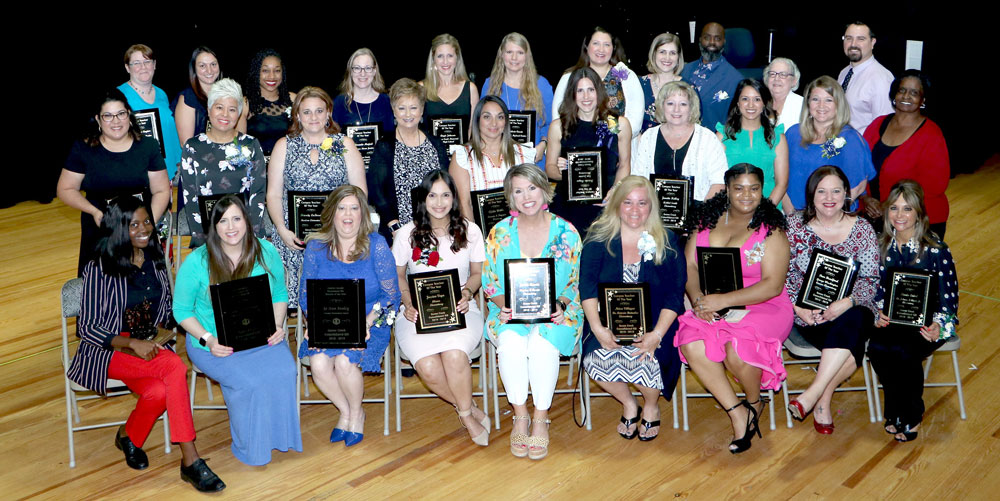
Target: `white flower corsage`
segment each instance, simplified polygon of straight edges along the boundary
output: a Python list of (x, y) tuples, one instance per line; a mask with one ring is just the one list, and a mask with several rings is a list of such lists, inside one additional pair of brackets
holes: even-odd
[(373, 307), (373, 312), (377, 313), (372, 325), (374, 327), (380, 327), (384, 325), (392, 326), (394, 322), (396, 314), (396, 310), (389, 305), (389, 307), (383, 308), (380, 303), (376, 302)]
[(713, 98), (713, 102), (720, 102), (729, 99), (729, 95), (726, 91), (722, 90), (720, 90), (715, 94)]
[(656, 244), (654, 238), (646, 231), (644, 231), (639, 238), (637, 246), (643, 262), (652, 260), (656, 249)]
[(846, 144), (846, 140), (842, 137), (839, 137), (829, 140), (822, 145), (822, 158), (831, 158), (838, 155), (840, 151)]
[(763, 259), (765, 251), (765, 242), (756, 242), (752, 248), (744, 251), (747, 261), (747, 265), (750, 266), (759, 262)]

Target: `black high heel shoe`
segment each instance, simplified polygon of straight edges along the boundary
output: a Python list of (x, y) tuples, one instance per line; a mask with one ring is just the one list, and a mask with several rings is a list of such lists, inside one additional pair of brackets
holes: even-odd
[(920, 424), (918, 423), (912, 426), (909, 424), (897, 424), (897, 435), (901, 434), (903, 436), (903, 440), (896, 436), (895, 440), (899, 442), (907, 442), (912, 441), (916, 439), (918, 435), (918, 431), (910, 428), (915, 428)]
[(742, 400), (738, 403), (725, 411), (728, 413), (741, 406), (745, 406), (749, 412), (744, 436), (738, 439), (734, 439), (731, 443), (730, 453), (737, 454), (746, 451), (751, 447), (752, 437), (755, 432), (759, 438), (763, 438), (759, 427), (757, 410), (745, 400)]

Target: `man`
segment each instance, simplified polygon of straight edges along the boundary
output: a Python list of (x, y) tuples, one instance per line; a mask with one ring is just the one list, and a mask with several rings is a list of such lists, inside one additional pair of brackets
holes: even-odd
[(843, 39), (843, 47), (850, 64), (839, 73), (838, 81), (844, 89), (851, 114), (850, 125), (860, 133), (864, 133), (865, 129), (875, 118), (894, 112), (889, 95), (889, 90), (893, 77), (892, 73), (876, 61), (872, 54), (876, 40), (871, 29), (862, 22), (854, 22), (847, 26)]
[(724, 28), (718, 23), (712, 22), (703, 27), (699, 41), (701, 57), (696, 63), (685, 65), (681, 75), (684, 80), (691, 83), (698, 93), (701, 103), (701, 124), (714, 132), (716, 123), (725, 123), (729, 108), (736, 86), (743, 77), (723, 56), (726, 43)]

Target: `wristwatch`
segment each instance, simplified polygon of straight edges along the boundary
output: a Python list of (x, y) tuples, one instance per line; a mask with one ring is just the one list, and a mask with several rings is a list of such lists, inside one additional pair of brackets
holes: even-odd
[(206, 333), (202, 335), (199, 339), (199, 343), (203, 346), (207, 346), (207, 338), (213, 335), (211, 332), (206, 332)]
[(560, 304), (560, 305), (564, 313), (565, 312), (568, 310), (568, 304), (562, 300), (560, 299), (556, 301)]
[(403, 225), (397, 221), (397, 222), (393, 223), (388, 226), (391, 232), (394, 233), (398, 231)]

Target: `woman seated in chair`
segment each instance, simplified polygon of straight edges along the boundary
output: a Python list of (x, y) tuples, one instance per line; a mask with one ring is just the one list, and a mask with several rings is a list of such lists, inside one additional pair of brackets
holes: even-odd
[(361, 188), (351, 185), (343, 185), (333, 190), (324, 204), (321, 218), (322, 228), (307, 239), (299, 288), (300, 306), (308, 319), (307, 283), (309, 279), (364, 279), (366, 335), (366, 349), (326, 349), (309, 347), (308, 332), (299, 349), (299, 358), (309, 357), (312, 376), (318, 387), (340, 412), (339, 418), (330, 435), (330, 442), (344, 441), (349, 448), (363, 440), (365, 414), (362, 405), (364, 390), (363, 372), (382, 372), (381, 361), (389, 343), (391, 327), (400, 301), (400, 295), (393, 255), (384, 238), (375, 232), (365, 194)]
[[(588, 232), (582, 254), (580, 275), (582, 305), (587, 318), (583, 347), (583, 365), (589, 376), (624, 406), (618, 432), (625, 439), (653, 440), (658, 436), (660, 421), (658, 402), (660, 393), (670, 400), (679, 374), (680, 362), (672, 343), (677, 325), (675, 320), (683, 310), (684, 259), (675, 235), (663, 227), (659, 213), (659, 205), (653, 187), (647, 179), (639, 176), (628, 176), (609, 194), (609, 201)], [(599, 287), (601, 283), (648, 283), (652, 317), (648, 320), (647, 329), (633, 343), (619, 343), (614, 332), (602, 323), (598, 308), (600, 302)], [(641, 411), (629, 388), (630, 383), (636, 385), (643, 397), (643, 407)]]
[(172, 349), (172, 343), (155, 344), (158, 333), (170, 320), (171, 294), (164, 257), (155, 232), (149, 208), (136, 197), (125, 195), (111, 201), (101, 221), (102, 238), (97, 247), (99, 257), (85, 265), (83, 276), (84, 285), (78, 323), (81, 342), (67, 374), (70, 380), (97, 393), (106, 394), (108, 378), (120, 380), (139, 396), (137, 406), (115, 436), (114, 445), (124, 452), (126, 464), (133, 469), (142, 470), (148, 466), (147, 456), (141, 448), (156, 420), (166, 410), (170, 423), (170, 441), (180, 444), (182, 454), (181, 477), (201, 491), (219, 491), (226, 487), (200, 457), (194, 444), (195, 434), (186, 381), (186, 366)]
[[(760, 389), (779, 389), (786, 375), (781, 356), (782, 346), (792, 325), (792, 306), (784, 287), (788, 267), (789, 249), (784, 216), (763, 193), (765, 178), (763, 169), (741, 162), (725, 173), (725, 189), (697, 208), (690, 221), (690, 232), (697, 235), (688, 241), (686, 250), (688, 269), (686, 290), (694, 306), (679, 319), (680, 326), (675, 341), (683, 358), (728, 414), (734, 431), (734, 438), (729, 447), (731, 453), (740, 453), (750, 448), (753, 433), (760, 435), (758, 420), (764, 406), (760, 396)], [(699, 272), (698, 246), (738, 248), (744, 288), (727, 293), (704, 294)], [(743, 388), (745, 399), (739, 400), (727, 377), (727, 370), (735, 376)], [(744, 312), (735, 308), (745, 308), (745, 316), (738, 319), (728, 318), (721, 312), (727, 309), (735, 315)]]
[[(868, 347), (868, 354), (883, 386), (885, 401), (885, 430), (901, 442), (917, 439), (917, 429), (922, 420), (924, 406), (922, 398), (924, 379), (921, 362), (954, 335), (957, 324), (958, 299), (957, 276), (953, 259), (948, 247), (931, 229), (923, 198), (923, 190), (916, 181), (905, 179), (893, 185), (882, 212), (885, 225), (879, 244), (882, 260), (879, 268), (883, 287), (879, 291), (876, 303), (880, 310)], [(894, 268), (899, 268), (932, 273), (938, 293), (929, 306), (929, 324), (919, 328), (890, 323), (884, 308), (888, 272)]]
[(878, 249), (876, 237), (870, 223), (851, 212), (850, 181), (839, 167), (829, 165), (818, 168), (810, 175), (806, 183), (805, 210), (788, 218), (788, 237), (791, 257), (786, 282), (787, 295), (794, 303), (802, 287), (814, 249), (823, 250), (852, 260), (856, 275), (853, 287), (844, 298), (834, 301), (825, 309), (806, 309), (793, 304), (796, 329), (806, 341), (822, 352), (815, 379), (801, 395), (789, 403), (788, 410), (797, 420), (803, 420), (809, 412), (814, 412), (814, 427), (819, 434), (832, 434), (834, 430), (831, 402), (835, 389), (852, 375), (863, 361), (868, 327), (873, 323), (874, 303), (878, 277)]
[[(254, 466), (270, 463), (272, 449), (302, 451), (302, 446), (296, 398), (296, 367), (282, 329), (288, 300), (281, 258), (273, 245), (266, 240), (254, 237), (246, 207), (238, 194), (229, 194), (219, 200), (211, 211), (206, 244), (195, 249), (183, 263), (177, 275), (175, 287), (174, 317), (186, 331), (186, 352), (192, 363), (207, 376), (220, 384), (229, 415), (233, 455), (243, 463)], [(238, 351), (219, 342), (209, 285), (267, 274), (276, 331), (267, 338), (267, 344), (254, 348)]]
[[(425, 384), (443, 400), (454, 406), (463, 425), (477, 445), (487, 446), (491, 422), (485, 413), (473, 405), (470, 355), (481, 343), (484, 320), (474, 296), (481, 284), (482, 263), (485, 259), (483, 234), (476, 224), (463, 218), (455, 185), (450, 175), (445, 170), (435, 170), (425, 176), (417, 192), (424, 198), (418, 202), (413, 220), (400, 229), (392, 246), (404, 311), (396, 326), (396, 338), (401, 355), (410, 361)], [(417, 334), (418, 311), (413, 303), (407, 280), (407, 274), (442, 271), (457, 269), (461, 290), (456, 309), (465, 316), (466, 328), (434, 333)]]

